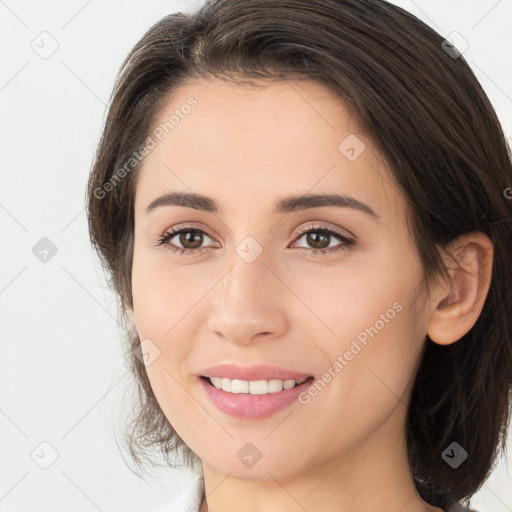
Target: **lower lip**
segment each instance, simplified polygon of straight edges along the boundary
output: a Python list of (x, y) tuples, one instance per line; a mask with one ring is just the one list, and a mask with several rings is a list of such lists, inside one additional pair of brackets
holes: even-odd
[(226, 413), (236, 417), (254, 419), (266, 417), (286, 407), (298, 399), (298, 396), (308, 388), (313, 383), (314, 379), (309, 378), (301, 384), (293, 388), (275, 393), (270, 393), (261, 395), (239, 394), (226, 392), (213, 386), (203, 378), (199, 378), (200, 383), (209, 399), (217, 408)]

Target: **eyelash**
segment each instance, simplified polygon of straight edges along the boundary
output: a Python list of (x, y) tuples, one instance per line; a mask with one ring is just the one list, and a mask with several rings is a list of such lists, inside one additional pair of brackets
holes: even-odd
[[(303, 236), (312, 232), (335, 237), (341, 240), (342, 244), (333, 248), (321, 249), (316, 249), (298, 248), (305, 250), (309, 253), (315, 255), (319, 253), (324, 254), (330, 254), (341, 250), (344, 251), (349, 250), (357, 243), (345, 234), (334, 229), (323, 226), (317, 227), (311, 225), (306, 227), (301, 228), (294, 240), (298, 240)], [(190, 226), (181, 227), (168, 229), (157, 241), (157, 246), (166, 246), (165, 249), (177, 253), (197, 254), (203, 252), (207, 247), (192, 249), (188, 249), (174, 246), (168, 243), (175, 236), (184, 232), (197, 232), (205, 234), (209, 238), (214, 239), (208, 233), (198, 228)]]

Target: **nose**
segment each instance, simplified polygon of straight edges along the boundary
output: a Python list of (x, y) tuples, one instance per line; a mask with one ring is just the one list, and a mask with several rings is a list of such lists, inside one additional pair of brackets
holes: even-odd
[(287, 301), (285, 285), (275, 276), (275, 270), (269, 268), (267, 259), (263, 252), (256, 260), (249, 263), (235, 253), (230, 270), (218, 286), (212, 298), (215, 304), (208, 320), (208, 328), (218, 337), (239, 345), (248, 345), (259, 339), (272, 339), (281, 337), (288, 327), (288, 318), (285, 305)]

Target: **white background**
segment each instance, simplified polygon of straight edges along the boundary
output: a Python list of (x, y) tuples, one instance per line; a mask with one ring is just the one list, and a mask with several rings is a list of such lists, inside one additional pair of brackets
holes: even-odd
[[(173, 470), (163, 471), (146, 482), (129, 471), (115, 443), (114, 432), (130, 378), (123, 366), (114, 295), (108, 288), (89, 245), (84, 206), (84, 193), (93, 153), (98, 142), (108, 100), (118, 68), (131, 47), (150, 26), (166, 14), (180, 10), (192, 10), (198, 2), (153, 0), (135, 2), (90, 0), (46, 1), (0, 0), (0, 43), (2, 64), (0, 68), (0, 230), (2, 263), (0, 267), (1, 356), (0, 361), (0, 512), (21, 512), (152, 511), (169, 502), (196, 478), (190, 474)], [(456, 30), (470, 43), (465, 56), (487, 92), (500, 117), (509, 138), (512, 132), (512, 59), (511, 42), (512, 0), (426, 1), (401, 0), (397, 3), (437, 29), (444, 37)], [(503, 461), (471, 502), (479, 512), (503, 512), (512, 510), (511, 460), (507, 468)], [(41, 58), (30, 45), (45, 30), (58, 42), (58, 49), (47, 59)], [(31, 248), (43, 237), (49, 237), (58, 251), (46, 264), (35, 257)], [(34, 450), (47, 460), (52, 450), (39, 443), (46, 441), (58, 452), (58, 459), (47, 469), (42, 469), (30, 455)]]

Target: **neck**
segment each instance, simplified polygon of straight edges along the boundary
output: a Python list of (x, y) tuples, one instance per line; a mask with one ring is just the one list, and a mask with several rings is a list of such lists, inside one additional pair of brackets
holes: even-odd
[(273, 474), (271, 465), (267, 468), (268, 480), (240, 479), (218, 471), (203, 461), (203, 472), (207, 499), (200, 508), (200, 512), (300, 512), (318, 510), (325, 512), (372, 512), (376, 511), (425, 512), (443, 511), (424, 502), (416, 491), (407, 456), (405, 421), (406, 407), (400, 402), (385, 422), (349, 449), (335, 455), (321, 464), (294, 475), (283, 478)]

